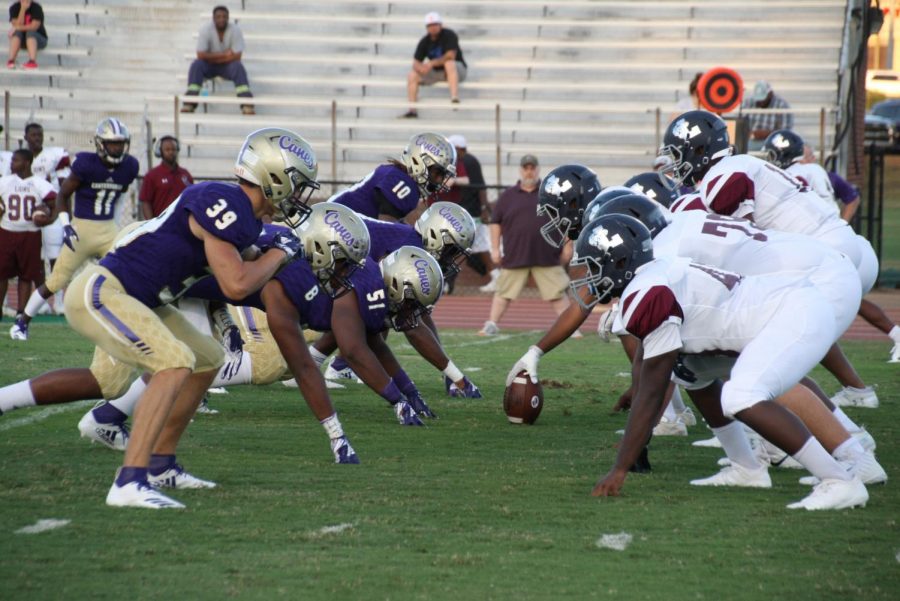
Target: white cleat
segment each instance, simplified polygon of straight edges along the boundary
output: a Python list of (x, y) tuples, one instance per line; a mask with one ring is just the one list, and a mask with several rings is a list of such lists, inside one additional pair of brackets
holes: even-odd
[(28, 341), (28, 328), (26, 325), (16, 322), (11, 328), (9, 333), (12, 340), (19, 341)]
[(684, 411), (677, 413), (678, 422), (679, 421), (685, 424), (686, 426), (691, 427), (697, 425), (697, 420), (695, 415), (690, 407), (685, 407)]
[(692, 442), (692, 446), (707, 448), (722, 448), (721, 442), (715, 437), (711, 437), (713, 438), (707, 439), (699, 440)]
[(131, 482), (121, 487), (113, 484), (106, 498), (106, 505), (120, 507), (135, 507), (155, 509), (182, 509), (186, 506), (164, 495), (144, 482)]
[(200, 479), (188, 473), (178, 463), (175, 466), (158, 475), (148, 475), (148, 482), (154, 488), (195, 489), (207, 489), (216, 487), (216, 483)]
[(718, 473), (706, 478), (691, 480), (689, 484), (697, 486), (727, 486), (761, 488), (771, 488), (772, 484), (771, 479), (768, 473), (768, 468), (764, 465), (757, 469), (748, 469), (736, 464), (733, 464), (723, 469)]
[(658, 424), (654, 427), (652, 432), (654, 436), (687, 436), (688, 433), (686, 425), (679, 420), (671, 421), (664, 417), (663, 416)]
[(851, 436), (858, 441), (865, 450), (870, 453), (874, 453), (877, 447), (876, 442), (872, 436), (863, 427), (859, 431), (853, 432), (852, 431)]
[(354, 381), (359, 384), (363, 384), (350, 367), (339, 370), (333, 369), (330, 364), (326, 369), (324, 376), (326, 381), (330, 380), (339, 382), (344, 380), (349, 381)]
[(892, 348), (890, 358), (887, 363), (900, 363), (900, 342), (894, 344)]
[(865, 507), (869, 496), (864, 484), (858, 478), (854, 477), (848, 480), (826, 479), (819, 483), (807, 497), (797, 502), (789, 504), (786, 508), (793, 509), (820, 510), (849, 508), (858, 506)]
[(91, 409), (81, 419), (78, 424), (78, 429), (82, 437), (103, 445), (113, 450), (121, 451), (125, 451), (127, 447), (129, 436), (128, 428), (124, 424), (106, 423), (97, 422)]
[[(887, 482), (888, 476), (873, 454), (867, 453), (851, 463), (843, 461), (839, 462), (851, 475), (857, 477), (864, 485), (879, 484), (883, 484)], [(820, 482), (818, 478), (814, 476), (807, 476), (799, 479), (800, 484), (814, 486)]]
[(835, 405), (843, 407), (878, 408), (879, 400), (872, 386), (861, 389), (849, 387), (845, 387), (833, 396), (831, 400)]

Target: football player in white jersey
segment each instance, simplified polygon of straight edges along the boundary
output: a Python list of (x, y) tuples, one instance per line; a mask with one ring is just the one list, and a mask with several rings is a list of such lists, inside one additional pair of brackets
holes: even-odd
[(602, 303), (620, 296), (624, 331), (642, 341), (633, 369), (640, 379), (615, 466), (593, 487), (593, 496), (618, 495), (631, 466), (646, 443), (679, 355), (709, 354), (738, 355), (726, 384), (714, 379), (703, 389), (721, 401), (722, 420), (735, 417), (791, 455), (820, 480), (809, 496), (787, 507), (794, 509), (836, 509), (864, 505), (869, 498), (864, 484), (836, 461), (793, 413), (773, 401), (785, 394), (819, 361), (835, 338), (833, 309), (823, 295), (805, 279), (798, 280), (795, 274), (746, 277), (681, 258), (654, 260), (650, 231), (630, 215), (607, 215), (592, 222), (583, 230), (576, 244), (573, 266), (585, 270), (586, 276), (571, 283), (580, 299), (584, 293)]
[[(779, 168), (760, 159), (747, 155), (733, 155), (726, 126), (720, 117), (705, 111), (690, 111), (677, 118), (667, 128), (660, 153), (671, 158), (674, 165), (673, 177), (680, 183), (696, 186), (707, 209), (718, 214), (749, 219), (761, 228), (804, 234), (815, 238), (848, 256), (858, 269), (863, 295), (873, 287), (878, 275), (878, 260), (869, 242), (857, 234), (839, 216), (835, 207), (825, 203), (802, 182)], [(894, 342), (890, 362), (900, 362), (900, 327), (892, 323), (880, 307), (869, 301), (863, 301), (859, 308), (860, 315), (887, 334)], [(876, 408), (878, 401), (871, 389), (858, 391), (845, 389), (843, 403)]]
[[(44, 146), (44, 129), (39, 123), (29, 123), (25, 128), (25, 141), (29, 149), (35, 155), (31, 170), (34, 174), (47, 180), (58, 194), (62, 183), (70, 174), (70, 157), (66, 150), (61, 147)], [(50, 271), (54, 267), (56, 260), (59, 256), (63, 243), (63, 224), (59, 218), (42, 229), (42, 258), (49, 263)], [(58, 314), (63, 313), (63, 290), (54, 293), (53, 311)], [(49, 305), (45, 305), (42, 309), (49, 309)]]
[[(653, 236), (654, 257), (689, 257), (700, 263), (746, 275), (756, 275), (780, 272), (809, 278), (827, 298), (832, 308), (836, 337), (840, 336), (852, 321), (860, 290), (845, 283), (854, 279), (856, 270), (847, 258), (810, 238), (782, 232), (759, 230), (747, 221), (694, 211), (672, 215), (657, 203), (639, 195), (625, 195), (609, 200), (597, 211), (587, 211), (593, 219), (604, 215), (623, 214), (634, 217), (646, 225)], [(721, 427), (722, 444), (737, 468), (729, 467), (712, 477), (691, 482), (697, 485), (771, 485), (766, 470), (751, 453), (743, 452), (749, 448), (739, 425), (726, 424)], [(549, 352), (589, 315), (590, 300), (582, 294), (581, 320), (558, 320), (540, 342), (521, 358), (509, 373), (511, 377), (523, 368), (536, 375), (537, 361), (544, 352)], [(836, 440), (829, 450), (833, 451), (847, 440), (852, 432), (864, 437), (869, 436), (838, 408), (829, 405), (828, 410), (834, 413), (834, 420), (828, 420), (814, 431), (818, 437)], [(814, 427), (822, 422), (820, 408), (801, 406), (796, 411)], [(868, 461), (859, 465), (872, 470), (865, 475), (867, 480), (884, 478), (884, 472)], [(865, 448), (851, 444), (853, 453), (863, 453)], [(845, 369), (856, 376), (848, 362)], [(838, 348), (835, 355), (846, 361)], [(817, 389), (814, 382), (805, 382), (808, 386)], [(631, 340), (624, 338), (623, 347)], [(837, 430), (842, 426), (846, 431), (842, 433)], [(680, 382), (690, 388), (690, 383)]]
[(31, 293), (32, 287), (41, 285), (44, 280), (44, 269), (40, 259), (41, 249), (40, 226), (32, 221), (35, 212), (40, 206), (47, 216), (51, 210), (47, 203), (55, 200), (56, 194), (51, 185), (31, 171), (32, 153), (26, 149), (18, 149), (11, 154), (11, 174), (0, 178), (0, 261), (0, 307), (6, 296), (8, 280), (14, 277), (18, 277), (18, 297), (17, 320), (25, 310), (25, 302)]

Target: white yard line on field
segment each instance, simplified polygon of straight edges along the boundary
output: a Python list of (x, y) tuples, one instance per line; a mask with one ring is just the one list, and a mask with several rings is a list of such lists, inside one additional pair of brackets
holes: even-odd
[(0, 431), (7, 431), (15, 428), (27, 426), (41, 421), (53, 415), (61, 413), (68, 412), (91, 405), (97, 401), (88, 400), (61, 405), (52, 406), (30, 414), (21, 418), (0, 421)]

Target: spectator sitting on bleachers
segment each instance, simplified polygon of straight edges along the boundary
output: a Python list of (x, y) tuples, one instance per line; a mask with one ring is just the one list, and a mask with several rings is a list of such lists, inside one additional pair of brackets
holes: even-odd
[[(760, 150), (767, 137), (774, 131), (780, 129), (792, 129), (794, 120), (792, 112), (777, 112), (773, 110), (762, 113), (748, 115), (750, 136), (748, 148), (751, 151)], [(741, 108), (774, 109), (790, 109), (790, 104), (781, 97), (775, 94), (770, 84), (765, 81), (758, 81), (755, 85), (752, 93), (749, 98), (745, 98), (741, 104)]]
[[(449, 87), (451, 102), (455, 104), (459, 103), (458, 84), (466, 79), (467, 67), (456, 33), (449, 29), (443, 28), (440, 13), (430, 11), (425, 18), (427, 33), (419, 42), (415, 51), (412, 69), (409, 73), (407, 83), (408, 99), (411, 104), (417, 102), (419, 85), (432, 85), (440, 81), (446, 81)], [(416, 108), (411, 108), (402, 117), (415, 119), (418, 115)]]
[(11, 27), (9, 31), (9, 49), (7, 69), (15, 69), (17, 55), (22, 46), (25, 46), (29, 59), (22, 67), (27, 70), (38, 69), (37, 50), (46, 48), (48, 40), (47, 32), (44, 26), (44, 14), (40, 4), (31, 0), (23, 0), (11, 4), (9, 11), (9, 19)]
[[(241, 61), (244, 44), (243, 34), (237, 24), (229, 23), (229, 12), (226, 6), (216, 6), (213, 10), (213, 20), (202, 27), (199, 33), (197, 48), (197, 58), (192, 63), (189, 71), (187, 96), (199, 96), (205, 80), (219, 77), (234, 82), (236, 95), (243, 98), (252, 97), (246, 70)], [(185, 102), (180, 112), (188, 113), (196, 111), (197, 104)], [(242, 104), (241, 108), (244, 115), (256, 114), (252, 104)]]

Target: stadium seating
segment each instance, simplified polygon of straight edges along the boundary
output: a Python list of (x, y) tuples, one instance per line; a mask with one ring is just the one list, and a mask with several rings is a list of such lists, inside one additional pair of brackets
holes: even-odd
[(446, 26), (457, 32), (471, 70), (461, 89), (462, 105), (451, 107), (445, 86), (421, 89), (418, 120), (396, 119), (406, 109), (405, 78), (428, 6), (409, 0), (382, 3), (347, 0), (299, 4), (286, 0), (232, 2), (229, 9), (245, 33), (247, 48), (244, 55), (256, 101), (258, 116), (240, 117), (230, 82), (217, 83), (202, 112), (177, 116), (173, 97), (182, 94), (199, 26), (209, 19), (213, 3), (188, 0), (60, 0), (44, 5), (51, 41), (37, 72), (4, 72), (2, 88), (11, 92), (11, 129), (18, 136), (25, 118), (43, 120), (49, 143), (75, 150), (90, 149), (90, 131), (107, 113), (120, 117), (133, 131), (132, 151), (146, 164), (147, 120), (154, 134), (178, 130), (183, 140), (183, 163), (198, 176), (226, 175), (239, 142), (251, 128), (273, 124), (295, 128), (312, 142), (321, 160), (321, 179), (356, 180), (384, 158), (397, 155), (412, 132), (427, 130), (467, 135), (471, 151), (482, 161), (489, 184), (514, 182), (520, 154), (533, 151), (547, 168), (563, 162), (584, 162), (598, 171), (604, 184), (614, 184), (649, 166), (662, 128), (696, 71), (723, 64), (741, 71), (747, 87), (763, 77), (798, 110), (796, 129), (811, 140), (819, 140), (819, 108), (834, 106), (845, 2), (830, 0), (737, 2), (733, 0), (649, 2), (511, 0), (507, 2), (446, 1), (440, 6)]

